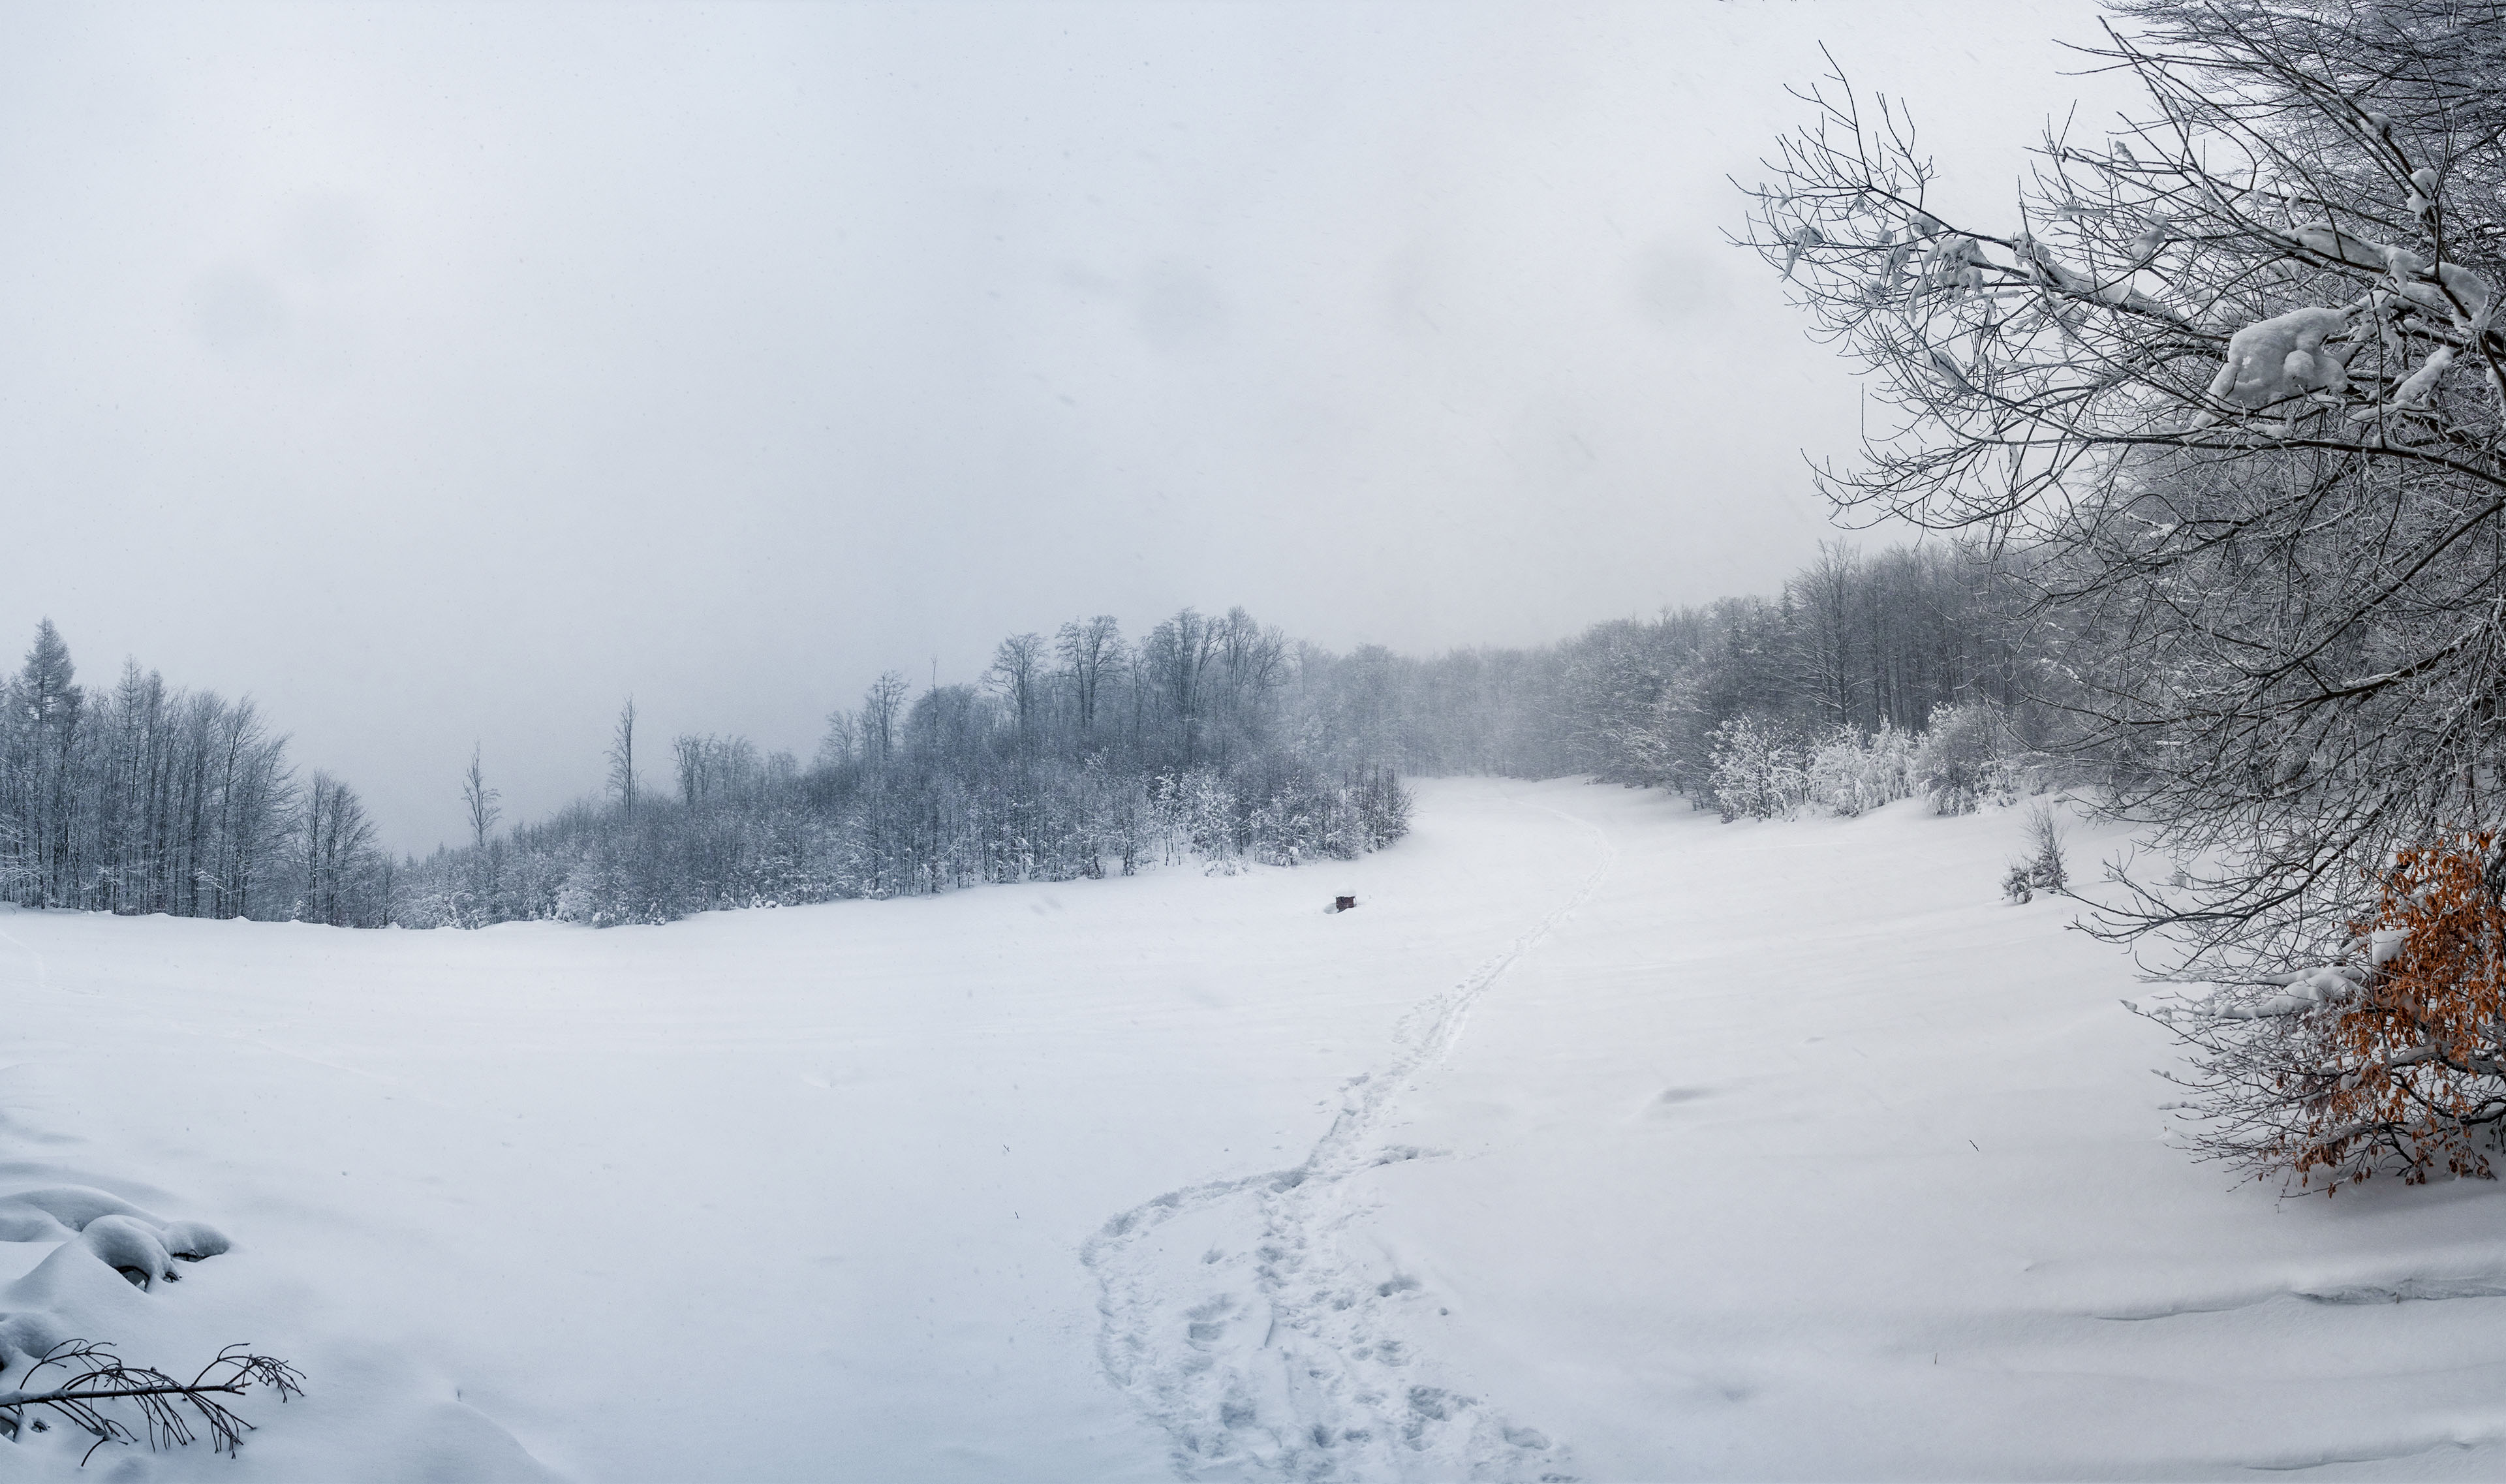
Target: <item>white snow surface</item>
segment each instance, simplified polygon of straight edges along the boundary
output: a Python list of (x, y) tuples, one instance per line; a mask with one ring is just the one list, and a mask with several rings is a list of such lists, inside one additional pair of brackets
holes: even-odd
[[(256, 1393), (241, 1460), (108, 1448), (82, 1472), (61, 1430), (0, 1448), (13, 1480), (1326, 1480), (1994, 1477), (2499, 1477), (2506, 1461), (2506, 1205), (2496, 1184), (2375, 1182), (2327, 1201), (2234, 1178), (2165, 1144), (2168, 1037), (2117, 1003), (2144, 991), (2120, 953), (2066, 929), (2068, 903), (2003, 904), (1995, 885), (2023, 830), (2015, 812), (1943, 820), (1903, 803), (1859, 818), (1724, 825), (1661, 795), (1571, 783), (1423, 780), (1410, 840), (1333, 867), (1013, 887), (595, 931), (553, 923), (421, 933), (21, 912), (0, 914), (9, 1051), (0, 1078), (0, 1191), (105, 1191), (122, 1241), (197, 1220), (233, 1244), (144, 1293), (32, 1214), (0, 1243), (0, 1306), (185, 1372), (233, 1340), (297, 1362), (309, 1393), (286, 1406)], [(2075, 830), (2074, 879), (2121, 837)]]

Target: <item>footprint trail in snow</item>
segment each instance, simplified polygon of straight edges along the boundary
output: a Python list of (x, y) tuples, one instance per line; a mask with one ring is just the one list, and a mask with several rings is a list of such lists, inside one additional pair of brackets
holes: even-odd
[(1295, 1167), (1174, 1190), (1111, 1217), (1082, 1251), (1101, 1289), (1098, 1359), (1108, 1379), (1168, 1435), (1176, 1474), (1187, 1479), (1338, 1481), (1437, 1480), (1560, 1481), (1574, 1478), (1569, 1449), (1505, 1415), (1492, 1399), (1449, 1383), (1410, 1333), (1440, 1309), (1417, 1277), (1399, 1271), (1352, 1230), (1372, 1205), (1363, 1176), (1381, 1166), (1438, 1153), (1381, 1141), (1378, 1135), (1400, 1095), (1456, 1045), (1473, 1006), (1500, 977), (1600, 887), (1618, 854), (1599, 827), (1536, 805), (1593, 834), (1601, 858), (1567, 899), (1461, 983), (1414, 1006), (1397, 1025), (1390, 1061), (1344, 1083), (1341, 1112), (1305, 1159)]

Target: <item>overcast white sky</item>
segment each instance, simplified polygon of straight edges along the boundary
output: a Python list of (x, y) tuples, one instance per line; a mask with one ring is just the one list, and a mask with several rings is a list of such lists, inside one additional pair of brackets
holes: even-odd
[(1001, 634), (1113, 611), (1135, 635), (1174, 607), (1244, 605), (1301, 638), (1418, 650), (1552, 640), (1595, 620), (1774, 586), (1829, 532), (1799, 457), (1850, 448), (1858, 394), (1753, 258), (1723, 244), (1747, 179), (1829, 44), (1861, 83), (1906, 95), (1963, 187), (1997, 204), (2048, 111), (2117, 96), (2051, 43), (2095, 35), (2088, 4), (695, 6), (499, 3), (487, 6), (0, 6), (0, 652), (13, 657), (48, 613), (96, 682), (131, 654), (182, 683), (257, 696), (314, 765), (358, 784), (395, 847), (423, 849), (457, 832), (457, 777), (476, 738), (514, 819), (590, 790), (618, 701), (636, 695), (657, 762), (675, 730), (735, 731), (802, 753), (880, 669), (972, 679)]

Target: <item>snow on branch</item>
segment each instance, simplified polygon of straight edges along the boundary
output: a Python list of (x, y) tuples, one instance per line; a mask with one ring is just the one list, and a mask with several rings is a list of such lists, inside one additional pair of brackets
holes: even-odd
[[(2164, 946), (2167, 978), (2216, 987), (2158, 1015), (2189, 1042), (2212, 1152), (2300, 1176), (2485, 1168), (2466, 1136), (2506, 1122), (2506, 1008), (2486, 1009), (2489, 971), (2410, 919), (2425, 902), (2386, 896), (2397, 850), (2463, 853), (2465, 834), (2499, 830), (2506, 763), (2506, 340), (2493, 321), (2506, 260), (2505, 33), (2466, 25), (2450, 0), (2354, 7), (2328, 0), (2130, 0), (2090, 54), (2138, 83), (2142, 103), (2103, 138), (2049, 130), (2012, 207), (1996, 221), (1951, 220), (1903, 105), (1861, 95), (1839, 71), (1805, 95), (1813, 115), (1773, 150), (1739, 241), (1784, 271), (1782, 291), (1871, 389), (1861, 449), (1815, 471), (1840, 515), (1971, 535), (2018, 557), (2054, 653), (2029, 681), (2064, 730), (2048, 746), (2104, 771), (2115, 814), (2140, 825), (2153, 855), (2188, 867), (2164, 887), (2119, 871), (2096, 932)], [(2462, 887), (2463, 860), (2416, 857), (2419, 890)]]

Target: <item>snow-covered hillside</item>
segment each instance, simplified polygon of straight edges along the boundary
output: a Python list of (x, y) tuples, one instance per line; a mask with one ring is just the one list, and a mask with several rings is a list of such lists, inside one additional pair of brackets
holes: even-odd
[[(973, 1480), (2220, 1476), (2303, 1466), (2330, 1476), (2494, 1475), (2506, 1466), (2506, 1203), (2496, 1185), (2375, 1183), (2331, 1202), (2231, 1181), (2161, 1143), (2166, 1038), (2117, 1003), (2141, 992), (2122, 956), (2066, 930), (2063, 905), (2004, 906), (1994, 884), (2020, 840), (2015, 814), (1938, 819), (1905, 804), (1862, 819), (1723, 826), (1659, 796), (1573, 783), (1422, 782), (1414, 837), (1353, 864), (975, 890), (600, 931), (542, 924), (419, 933), (14, 912), (0, 916), (9, 1065), (0, 1077), (0, 1191), (79, 1184), (224, 1230), (234, 1246), (154, 1291), (70, 1279), (53, 1241), (0, 1244), (1, 1309), (42, 1314), (173, 1369), (244, 1340), (305, 1370), (304, 1398), (247, 1397), (243, 1461), (118, 1449), (85, 1476), (181, 1479)], [(2, 1451), (13, 1478), (78, 1475), (58, 1431)]]

